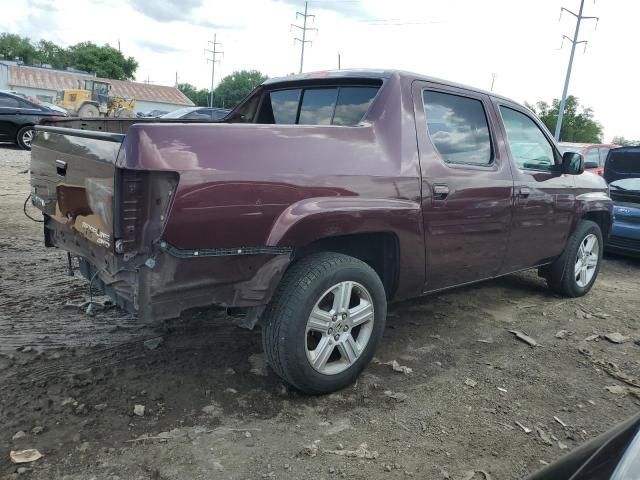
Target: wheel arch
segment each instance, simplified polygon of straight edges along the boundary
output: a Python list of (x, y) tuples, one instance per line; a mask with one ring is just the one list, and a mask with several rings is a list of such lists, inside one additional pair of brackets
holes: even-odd
[(603, 240), (606, 242), (610, 232), (612, 223), (612, 216), (610, 212), (605, 210), (597, 210), (595, 211), (589, 211), (583, 214), (581, 218), (583, 220), (588, 220), (592, 221), (597, 224), (600, 228), (603, 236)]
[(293, 262), (319, 252), (328, 252), (341, 253), (359, 259), (371, 267), (379, 276), (384, 286), (387, 299), (392, 299), (395, 295), (397, 290), (400, 267), (400, 246), (398, 237), (395, 233), (387, 231), (380, 231), (327, 237), (319, 239), (309, 244), (295, 250)]
[(422, 214), (419, 203), (408, 200), (353, 197), (307, 198), (290, 206), (274, 222), (266, 242), (267, 246), (285, 246), (294, 248), (294, 260), (319, 251), (331, 251), (350, 255), (363, 261), (372, 267), (382, 279), (389, 300), (419, 295), (424, 285), (425, 263), (424, 235), (422, 225)]
[(606, 243), (613, 221), (613, 203), (609, 196), (603, 191), (596, 191), (594, 192), (588, 192), (577, 196), (577, 210), (575, 218), (575, 222), (572, 228), (572, 232), (575, 231), (580, 220), (589, 220), (594, 222), (600, 227), (605, 243)]

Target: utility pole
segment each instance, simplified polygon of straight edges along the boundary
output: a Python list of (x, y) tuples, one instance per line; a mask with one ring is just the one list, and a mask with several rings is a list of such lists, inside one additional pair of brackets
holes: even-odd
[(341, 55), (338, 51), (337, 57), (338, 55), (338, 70), (342, 69), (341, 68)]
[(578, 38), (581, 21), (595, 19), (596, 21), (596, 27), (600, 17), (590, 16), (583, 16), (584, 0), (580, 0), (580, 4), (579, 13), (577, 14), (572, 11), (562, 7), (560, 14), (560, 19), (565, 11), (576, 18), (576, 23), (574, 35), (572, 39), (563, 34), (561, 49), (565, 39), (571, 42), (571, 52), (562, 95), (559, 110), (554, 136), (559, 141), (564, 112), (572, 68), (576, 46), (582, 42), (585, 46), (585, 52), (586, 50), (587, 41), (578, 41)]
[(493, 92), (495, 82), (496, 74), (497, 73), (492, 73), (492, 79), (490, 91)]
[(303, 69), (305, 46), (306, 43), (312, 43), (312, 41), (306, 40), (306, 32), (309, 30), (317, 31), (317, 28), (307, 27), (307, 19), (310, 18), (315, 19), (315, 15), (308, 14), (308, 3), (309, 2), (305, 1), (305, 8), (304, 13), (296, 12), (296, 22), (301, 16), (303, 20), (303, 24), (302, 26), (294, 24), (291, 24), (291, 27), (294, 27), (302, 31), (302, 39), (295, 37), (294, 42), (297, 41), (301, 43), (301, 47), (300, 66), (299, 73), (302, 73)]
[(205, 49), (205, 52), (212, 53), (212, 58), (207, 58), (207, 62), (212, 62), (211, 82), (211, 86), (209, 98), (209, 108), (213, 107), (214, 78), (215, 74), (215, 64), (220, 61), (217, 59), (217, 55), (221, 53), (224, 57), (224, 52), (217, 50), (218, 46), (222, 44), (216, 41), (216, 34), (214, 34), (213, 41), (208, 41), (208, 44), (212, 44), (212, 49)]
[(175, 75), (175, 85), (177, 89), (179, 83), (178, 82), (178, 73), (176, 70)]

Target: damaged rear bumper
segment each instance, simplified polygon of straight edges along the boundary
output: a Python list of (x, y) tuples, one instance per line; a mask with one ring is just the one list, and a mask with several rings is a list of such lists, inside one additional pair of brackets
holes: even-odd
[(118, 306), (137, 315), (142, 321), (149, 322), (177, 317), (188, 308), (216, 305), (227, 307), (259, 307), (268, 303), (291, 259), (292, 250), (288, 248), (272, 247), (256, 247), (231, 249), (189, 250), (178, 249), (164, 242), (157, 244), (150, 255), (129, 255), (115, 254), (101, 246), (89, 241), (77, 231), (62, 224), (49, 216), (45, 216), (45, 244), (63, 249), (80, 258), (80, 270), (85, 277), (93, 282), (92, 286), (109, 295)]

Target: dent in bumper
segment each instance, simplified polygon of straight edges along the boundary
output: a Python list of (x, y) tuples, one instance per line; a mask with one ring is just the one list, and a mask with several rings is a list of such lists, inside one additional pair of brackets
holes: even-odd
[(59, 247), (81, 258), (80, 269), (84, 276), (90, 279), (97, 272), (93, 286), (102, 290), (111, 297), (118, 306), (138, 315), (141, 320), (151, 322), (179, 316), (181, 312), (189, 308), (216, 305), (228, 307), (253, 307), (267, 304), (291, 260), (292, 249), (265, 247), (191, 251), (179, 250), (167, 245), (154, 251), (152, 255), (137, 255), (127, 259), (89, 242), (78, 232), (48, 217), (45, 223), (45, 240), (47, 245)]

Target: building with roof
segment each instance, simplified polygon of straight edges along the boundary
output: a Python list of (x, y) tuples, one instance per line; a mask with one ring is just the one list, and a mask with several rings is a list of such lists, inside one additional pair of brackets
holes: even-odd
[(54, 103), (58, 91), (69, 88), (76, 88), (80, 85), (84, 85), (84, 80), (91, 79), (111, 83), (111, 95), (129, 98), (134, 98), (136, 102), (136, 112), (148, 113), (153, 110), (169, 112), (181, 108), (194, 105), (186, 96), (175, 87), (101, 78), (90, 73), (73, 70), (60, 70), (49, 68), (23, 65), (17, 62), (1, 60), (0, 65), (0, 90), (8, 90), (35, 97), (43, 101)]

